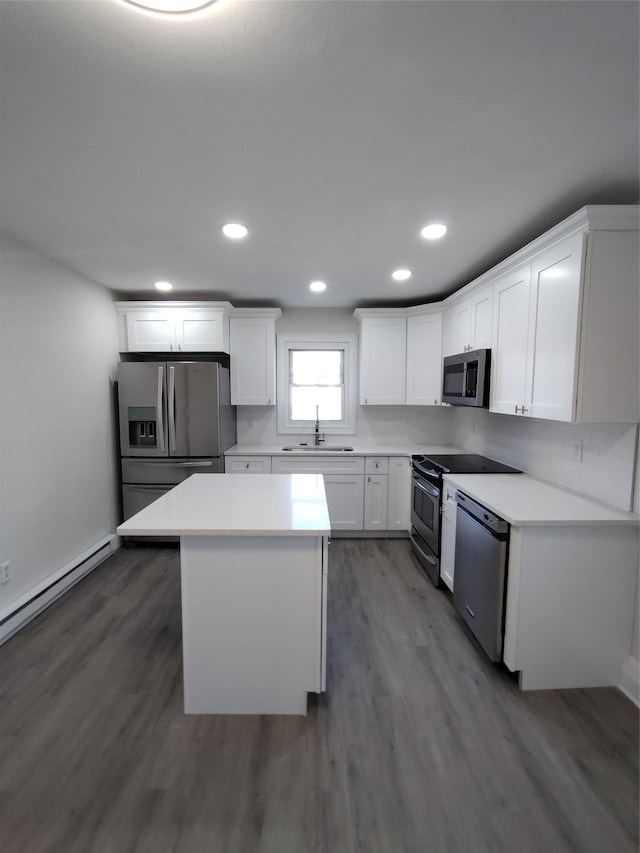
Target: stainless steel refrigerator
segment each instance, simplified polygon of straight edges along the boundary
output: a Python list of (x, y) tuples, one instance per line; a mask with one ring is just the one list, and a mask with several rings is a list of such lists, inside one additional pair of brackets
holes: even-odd
[(208, 362), (150, 362), (123, 362), (118, 365), (118, 386), (123, 515), (126, 520), (193, 473), (222, 473), (224, 469), (224, 452), (236, 442), (236, 412), (230, 401), (229, 370), (218, 363)]

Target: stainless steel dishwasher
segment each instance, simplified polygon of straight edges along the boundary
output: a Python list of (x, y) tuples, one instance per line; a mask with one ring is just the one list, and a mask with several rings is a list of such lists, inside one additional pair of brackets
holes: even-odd
[(507, 522), (461, 492), (456, 491), (457, 509), (453, 604), (456, 609), (492, 661), (501, 661), (503, 652), (504, 618), (509, 527)]

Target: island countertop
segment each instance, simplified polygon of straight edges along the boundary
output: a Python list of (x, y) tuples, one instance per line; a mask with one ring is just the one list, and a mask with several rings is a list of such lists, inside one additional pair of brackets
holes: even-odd
[(330, 524), (322, 474), (279, 474), (268, 476), (248, 474), (194, 474), (119, 526), (116, 532), (124, 536), (320, 536), (330, 534)]

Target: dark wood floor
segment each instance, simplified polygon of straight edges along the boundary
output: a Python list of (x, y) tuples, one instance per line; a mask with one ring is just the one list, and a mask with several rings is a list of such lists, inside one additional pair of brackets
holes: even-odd
[(435, 589), (412, 561), (406, 540), (334, 540), (330, 549), (327, 694), (313, 702), (308, 717), (183, 716), (178, 550), (171, 548), (123, 549), (0, 649), (0, 850), (4, 853), (367, 853), (559, 853), (566, 850), (617, 853), (638, 850), (638, 714), (635, 706), (614, 689), (521, 693), (505, 672), (487, 662), (464, 633), (446, 594)]

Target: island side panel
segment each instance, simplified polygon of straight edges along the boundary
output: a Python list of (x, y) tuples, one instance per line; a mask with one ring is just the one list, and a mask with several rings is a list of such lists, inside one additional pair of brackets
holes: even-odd
[(633, 622), (638, 570), (638, 530), (629, 526), (513, 527), (511, 529), (504, 660), (509, 668), (520, 673), (521, 689), (542, 689), (614, 686), (619, 680), (621, 667), (628, 657)]
[(306, 714), (307, 693), (321, 690), (322, 648), (325, 638), (322, 634), (322, 559), (323, 537), (202, 536), (181, 538), (181, 566), (185, 713), (212, 714)]

